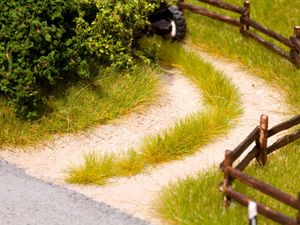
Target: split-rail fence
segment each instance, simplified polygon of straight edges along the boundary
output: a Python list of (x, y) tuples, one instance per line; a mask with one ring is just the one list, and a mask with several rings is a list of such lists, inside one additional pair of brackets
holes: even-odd
[[(221, 0), (199, 0), (197, 1), (236, 13), (240, 15), (239, 19), (234, 18), (214, 12), (205, 8), (188, 3), (183, 0), (178, 0), (177, 4), (181, 9), (188, 10), (196, 14), (205, 16), (239, 27), (242, 35), (246, 37), (250, 38), (254, 40), (266, 48), (274, 52), (288, 60), (295, 65), (300, 66), (300, 58), (299, 54), (300, 50), (300, 26), (295, 26), (292, 36), (288, 38), (276, 32), (271, 30), (255, 21), (250, 18), (250, 7), (251, 5), (249, 0), (245, 0), (243, 7), (237, 6), (233, 4), (224, 2)], [(266, 40), (256, 32), (253, 31), (249, 28), (252, 28), (272, 38), (281, 43), (290, 49), (289, 53), (271, 42)]]
[[(236, 179), (244, 184), (261, 192), (275, 199), (284, 204), (297, 210), (297, 214), (296, 218), (291, 218), (260, 203), (257, 203), (257, 209), (258, 213), (268, 218), (281, 224), (294, 225), (300, 225), (300, 191), (297, 198), (290, 195), (244, 173), (243, 171), (255, 158), (260, 165), (264, 165), (267, 161), (267, 156), (277, 150), (282, 148), (290, 143), (300, 139), (300, 128), (280, 138), (268, 147), (267, 144), (269, 138), (280, 132), (287, 130), (300, 124), (300, 115), (296, 116), (288, 121), (279, 124), (268, 130), (268, 118), (266, 115), (262, 115), (260, 121), (260, 125), (255, 128), (244, 141), (239, 144), (233, 151), (227, 150), (225, 153), (225, 160), (219, 165), (224, 174), (224, 179), (220, 186), (220, 190), (224, 195), (224, 205), (229, 206), (232, 199), (247, 207), (250, 201), (254, 201), (247, 196), (234, 190), (233, 189), (232, 184)], [(255, 145), (252, 149), (241, 161), (237, 162), (237, 164), (234, 168), (233, 164), (247, 149), (253, 142)]]

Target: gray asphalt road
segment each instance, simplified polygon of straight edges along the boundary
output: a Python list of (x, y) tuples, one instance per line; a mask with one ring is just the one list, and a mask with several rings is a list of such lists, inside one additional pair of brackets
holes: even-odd
[(87, 198), (82, 195), (59, 186), (41, 181), (26, 175), (23, 171), (8, 163), (0, 160), (0, 224), (5, 225), (78, 225), (146, 225), (147, 223), (124, 213), (105, 204), (99, 203)]

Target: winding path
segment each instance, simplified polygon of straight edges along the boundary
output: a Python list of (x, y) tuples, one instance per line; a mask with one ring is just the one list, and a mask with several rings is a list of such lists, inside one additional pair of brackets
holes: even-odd
[(201, 108), (201, 96), (196, 87), (188, 80), (183, 76), (179, 75), (177, 70), (168, 70), (162, 79), (164, 89), (161, 98), (151, 107), (145, 111), (133, 113), (121, 120), (114, 121), (114, 123), (100, 126), (83, 134), (71, 135), (66, 135), (59, 137), (55, 137), (51, 142), (43, 143), (40, 147), (33, 149), (9, 149), (3, 152), (0, 152), (0, 156), (13, 163), (25, 169), (27, 173), (33, 176), (50, 181), (62, 182), (65, 175), (64, 170), (71, 164), (77, 164), (81, 162), (83, 154), (95, 151), (103, 154), (116, 152), (118, 153), (125, 152), (131, 148), (137, 148), (141, 143), (144, 137), (148, 135), (154, 135), (161, 131), (170, 127), (175, 121), (183, 118)]
[(244, 113), (237, 127), (226, 136), (203, 148), (196, 154), (181, 160), (159, 166), (148, 173), (126, 178), (112, 180), (110, 184), (103, 187), (91, 186), (67, 185), (62, 182), (62, 169), (66, 169), (69, 162), (78, 163), (81, 158), (82, 153), (99, 149), (103, 152), (120, 152), (125, 151), (129, 148), (138, 146), (145, 135), (154, 134), (170, 126), (174, 120), (184, 117), (191, 113), (201, 109), (200, 101), (201, 97), (196, 88), (187, 80), (176, 72), (173, 76), (168, 76), (166, 80), (166, 95), (156, 107), (151, 108), (142, 114), (134, 113), (127, 118), (114, 124), (102, 126), (84, 135), (68, 136), (55, 139), (51, 145), (42, 147), (37, 153), (24, 153), (8, 151), (1, 152), (0, 156), (24, 169), (30, 175), (60, 184), (83, 194), (97, 201), (104, 202), (112, 206), (128, 212), (138, 217), (149, 221), (153, 224), (160, 224), (153, 216), (152, 206), (156, 195), (162, 187), (175, 180), (207, 169), (223, 160), (224, 150), (233, 148), (257, 125), (259, 117), (263, 113), (270, 116), (270, 125), (284, 121), (286, 109), (281, 105), (284, 101), (284, 96), (261, 80), (244, 71), (240, 66), (209, 55), (197, 49), (198, 56), (209, 62), (233, 82), (240, 91), (241, 99), (244, 109)]

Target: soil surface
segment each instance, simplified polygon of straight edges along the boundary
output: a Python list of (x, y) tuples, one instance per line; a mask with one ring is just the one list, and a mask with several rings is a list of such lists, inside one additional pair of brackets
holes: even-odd
[(170, 69), (162, 78), (163, 86), (164, 90), (162, 96), (150, 108), (140, 112), (133, 113), (122, 119), (114, 121), (112, 124), (102, 125), (85, 133), (81, 133), (73, 135), (65, 135), (58, 137), (54, 137), (52, 141), (40, 144), (38, 148), (16, 149), (9, 148), (5, 151), (0, 152), (0, 156), (12, 162), (25, 169), (28, 174), (45, 180), (63, 182), (65, 175), (65, 170), (72, 164), (79, 164), (83, 158), (83, 154), (95, 151), (102, 154), (111, 153), (120, 153), (125, 152), (131, 148), (138, 148), (145, 136), (151, 135), (155, 135), (173, 125), (175, 121), (184, 118), (188, 115), (195, 112), (201, 108), (201, 96), (196, 87), (176, 70)]

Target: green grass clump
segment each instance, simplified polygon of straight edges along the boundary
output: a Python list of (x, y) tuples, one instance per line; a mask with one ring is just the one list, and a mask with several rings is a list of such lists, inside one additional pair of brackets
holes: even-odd
[[(214, 138), (226, 133), (233, 126), (241, 112), (239, 97), (235, 88), (223, 75), (213, 69), (209, 64), (205, 63), (198, 58), (196, 54), (186, 51), (178, 44), (174, 43), (164, 42), (160, 53), (161, 60), (166, 64), (180, 68), (189, 78), (193, 80), (203, 94), (203, 101), (206, 107), (205, 111), (197, 113), (177, 122), (173, 128), (167, 130), (156, 136), (147, 137), (142, 145), (139, 149), (130, 151), (129, 155), (117, 156), (113, 156), (114, 160), (111, 161), (111, 168), (110, 177), (127, 176), (139, 173), (144, 169), (150, 166), (154, 166), (161, 163), (181, 158), (187, 155), (192, 154), (202, 146), (208, 143)], [(89, 177), (90, 173), (87, 159), (80, 167), (69, 168), (67, 181), (74, 183), (83, 183), (78, 174), (84, 177)], [(97, 156), (100, 158), (91, 170), (95, 170), (102, 167), (101, 163), (106, 156)], [(85, 178), (91, 183), (98, 183), (97, 179)], [(103, 177), (102, 172), (99, 172), (99, 177)], [(110, 176), (105, 176), (104, 180), (108, 178)]]
[(7, 105), (5, 99), (0, 99), (0, 124), (1, 128), (0, 137), (0, 145), (31, 145), (48, 138), (54, 134), (70, 133), (83, 130), (119, 117), (140, 107), (150, 103), (156, 98), (158, 94), (159, 80), (157, 75), (158, 69), (147, 66), (139, 66), (136, 70), (122, 72), (122, 73), (111, 71), (107, 69), (100, 70), (97, 75), (92, 80), (77, 82), (69, 84), (61, 84), (57, 89), (52, 91), (47, 101), (49, 108), (45, 115), (39, 121), (26, 121), (16, 118), (14, 113), (10, 106)]
[(83, 166), (79, 166), (71, 167), (67, 172), (69, 175), (66, 180), (69, 183), (92, 184), (91, 183), (98, 185), (104, 185), (107, 181), (108, 178), (120, 176), (128, 176), (135, 175), (145, 168), (145, 163), (141, 156), (134, 151), (130, 151), (126, 154), (120, 155), (113, 155), (115, 154), (107, 155), (100, 155), (96, 152), (92, 152), (84, 156), (84, 162)]
[[(240, 33), (238, 28), (203, 16), (198, 16), (185, 10), (189, 36), (193, 44), (197, 45), (209, 52), (218, 55), (224, 56), (239, 62), (246, 66), (243, 68), (248, 70), (261, 77), (281, 91), (286, 94), (286, 98), (287, 104), (292, 105), (291, 109), (292, 113), (299, 113), (300, 109), (300, 70), (288, 61), (260, 45), (254, 41), (243, 37)], [(300, 1), (276, 0), (251, 0), (251, 18), (271, 29), (287, 37), (292, 36), (294, 26), (300, 25), (300, 19), (296, 16), (291, 16), (299, 14)], [(214, 7), (205, 5), (206, 7), (238, 18), (237, 14), (228, 13), (222, 10), (218, 10)], [(228, 2), (243, 6), (243, 0), (228, 0)], [(189, 2), (203, 6), (199, 1), (189, 0)], [(284, 49), (288, 51), (286, 47), (275, 41), (271, 40), (274, 43), (278, 44)]]
[[(265, 80), (276, 88), (286, 96), (286, 103), (290, 106), (291, 114), (297, 114), (300, 110), (300, 70), (298, 69), (288, 61), (273, 53), (251, 40), (245, 39), (239, 32), (238, 28), (204, 17), (195, 15), (185, 10), (188, 27), (189, 39), (192, 43), (213, 54), (219, 55), (240, 62), (244, 65), (244, 69), (247, 69)], [(247, 219), (246, 208), (235, 204), (232, 208), (225, 210), (222, 204), (222, 196), (217, 189), (222, 178), (222, 174), (214, 170), (210, 170), (209, 172), (200, 174), (198, 177), (179, 181), (163, 191), (157, 204), (157, 209), (161, 217), (172, 224), (247, 224)], [(268, 165), (262, 168), (253, 165), (247, 169), (247, 173), (276, 187), (295, 196), (300, 189), (299, 169), (300, 149), (299, 141), (271, 156)], [(300, 1), (276, 0), (251, 0), (251, 18), (273, 30), (282, 34), (287, 37), (291, 36), (293, 32), (293, 27), (300, 24), (299, 17), (290, 16), (299, 13)], [(235, 189), (247, 194), (255, 199), (294, 217), (296, 213), (275, 201), (271, 200), (238, 183), (235, 183)], [(214, 7), (199, 3), (199, 1), (189, 0), (189, 2), (203, 6), (233, 16), (234, 14), (228, 13), (222, 10), (218, 10)], [(259, 224), (272, 224), (269, 220), (259, 217)], [(227, 2), (234, 3), (242, 6), (243, 1), (239, 0), (228, 0)], [(284, 46), (280, 45), (283, 49), (288, 50)]]
[[(223, 197), (218, 189), (219, 185), (223, 178), (221, 173), (215, 168), (204, 173), (200, 173), (197, 177), (190, 177), (173, 184), (163, 190), (156, 202), (157, 211), (162, 219), (171, 224), (190, 225), (196, 225), (201, 224), (205, 225), (222, 224), (234, 225), (247, 224), (247, 208), (239, 206), (234, 200), (230, 208), (226, 209), (223, 205)], [(281, 150), (277, 153), (270, 156), (266, 167), (259, 167), (256, 163), (252, 163), (245, 171), (248, 175), (255, 177), (271, 185), (296, 197), (300, 189), (300, 181), (299, 176), (300, 166), (299, 162), (300, 158), (299, 144), (293, 144)], [(233, 187), (236, 190), (249, 196), (254, 200), (260, 202), (293, 218), (296, 218), (296, 210), (286, 206), (273, 199), (254, 190), (235, 180)], [(275, 224), (275, 223), (261, 216), (257, 216), (259, 224)]]
[[(111, 156), (106, 155), (106, 156), (100, 158), (95, 152), (89, 154), (84, 156), (84, 161), (85, 163), (83, 168), (77, 168), (73, 170), (74, 176), (68, 180), (71, 184), (72, 183), (76, 180), (80, 180), (80, 183), (85, 184), (90, 183), (93, 181), (95, 184), (102, 185), (105, 183), (105, 178), (111, 176), (111, 172), (113, 169), (112, 167), (114, 158)], [(98, 166), (96, 167), (93, 165), (97, 164)]]

